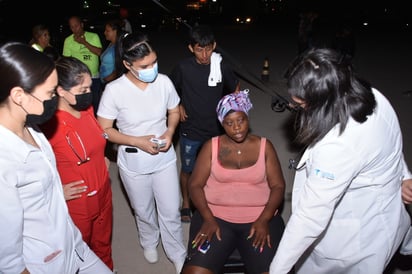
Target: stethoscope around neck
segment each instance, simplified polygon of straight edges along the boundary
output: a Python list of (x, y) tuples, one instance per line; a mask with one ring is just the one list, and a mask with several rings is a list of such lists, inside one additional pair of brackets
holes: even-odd
[[(78, 159), (77, 164), (79, 166), (86, 163), (90, 161), (90, 157), (88, 155), (87, 157), (87, 152), (83, 142), (80, 136), (77, 131), (73, 129), (64, 121), (63, 123), (69, 130), (65, 133), (65, 138), (70, 148), (74, 154), (77, 158)], [(79, 145), (80, 145), (81, 151), (78, 151), (74, 145), (73, 144), (73, 140), (74, 139), (78, 141)], [(72, 140), (71, 136), (72, 137), (74, 137)], [(72, 132), (72, 136), (71, 135)]]
[(305, 146), (298, 154), (296, 158), (292, 159), (289, 159), (289, 164), (288, 168), (291, 169), (296, 170), (294, 171), (299, 171), (305, 168), (306, 166), (306, 161), (300, 166), (298, 166), (301, 159), (307, 147)]

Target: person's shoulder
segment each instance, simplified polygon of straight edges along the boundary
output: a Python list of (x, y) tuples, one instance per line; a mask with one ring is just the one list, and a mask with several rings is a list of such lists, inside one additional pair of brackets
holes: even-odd
[(256, 136), (259, 140), (259, 142), (266, 141), (264, 142), (266, 150), (268, 150), (268, 149), (272, 151), (273, 150), (275, 150), (275, 148), (272, 142), (269, 138), (262, 136), (257, 136), (256, 134)]
[(202, 148), (208, 149), (210, 150), (212, 146), (213, 142), (217, 142), (217, 140), (222, 136), (215, 136), (211, 138), (207, 140), (206, 140), (202, 146)]
[(94, 32), (88, 31), (83, 32), (86, 34), (84, 35), (93, 36), (98, 36), (98, 34)]
[(183, 68), (184, 68), (188, 65), (196, 63), (195, 62), (195, 57), (193, 56), (188, 57), (184, 58), (177, 62), (176, 67)]
[(100, 44), (100, 37), (97, 33), (88, 31), (85, 31), (85, 36), (89, 39), (96, 40), (94, 41), (99, 41)]
[(266, 137), (264, 137), (257, 135), (253, 134), (249, 134), (248, 138), (249, 138), (250, 141), (256, 143), (256, 144), (260, 144), (260, 142)]
[(157, 78), (157, 80), (164, 81), (170, 81), (170, 77), (167, 75), (163, 73), (158, 73)]
[(106, 84), (104, 92), (106, 92), (106, 90), (110, 90), (114, 88), (112, 87), (119, 87), (119, 85), (125, 85), (126, 82), (129, 81), (125, 75), (124, 74)]
[(225, 59), (222, 59), (221, 64), (220, 62), (222, 68), (223, 67), (224, 69), (228, 69), (233, 70), (232, 63), (231, 63), (226, 60), (225, 62)]
[(165, 85), (170, 85), (174, 86), (171, 79), (168, 75), (162, 73), (158, 73), (158, 74), (157, 78), (155, 82), (159, 82), (157, 83)]
[(65, 43), (68, 42), (74, 41), (74, 34), (69, 34), (71, 35), (66, 36), (64, 40)]

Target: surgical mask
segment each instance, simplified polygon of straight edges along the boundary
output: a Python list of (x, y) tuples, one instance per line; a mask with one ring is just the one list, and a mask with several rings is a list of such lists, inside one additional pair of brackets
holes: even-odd
[(158, 66), (157, 61), (152, 68), (137, 70), (135, 70), (131, 65), (131, 72), (135, 77), (141, 81), (146, 83), (150, 83), (154, 81), (156, 78), (158, 74)]
[(57, 109), (58, 101), (58, 97), (54, 95), (51, 99), (42, 101), (36, 97), (30, 94), (31, 96), (40, 102), (42, 102), (43, 106), (44, 109), (42, 114), (38, 115), (39, 114), (30, 114), (22, 107), (25, 112), (27, 113), (26, 118), (26, 124), (31, 125), (37, 125), (42, 124), (50, 119), (54, 114)]
[(92, 93), (93, 92), (88, 92), (86, 93), (74, 95), (76, 100), (76, 104), (70, 104), (70, 106), (74, 109), (78, 111), (81, 111), (87, 109), (92, 103), (92, 98), (93, 100)]

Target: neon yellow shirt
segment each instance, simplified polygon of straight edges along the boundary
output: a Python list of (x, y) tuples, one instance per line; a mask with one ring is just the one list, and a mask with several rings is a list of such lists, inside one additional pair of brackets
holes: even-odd
[[(63, 49), (63, 56), (71, 56), (78, 59), (87, 65), (91, 72), (93, 78), (99, 78), (99, 56), (93, 53), (84, 45), (79, 43), (74, 40), (74, 35), (72, 34), (65, 38)], [(95, 33), (85, 31), (84, 35), (87, 42), (96, 47), (102, 48), (102, 43), (101, 45), (100, 37)]]

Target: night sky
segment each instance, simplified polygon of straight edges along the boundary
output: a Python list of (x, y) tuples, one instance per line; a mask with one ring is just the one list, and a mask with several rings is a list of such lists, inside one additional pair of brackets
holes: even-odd
[[(339, 17), (351, 20), (365, 20), (365, 18), (379, 22), (383, 25), (389, 25), (395, 22), (403, 24), (412, 23), (410, 10), (406, 6), (408, 1), (392, 0), (389, 2), (366, 0), (283, 0), (273, 0), (276, 8), (274, 14), (264, 14), (270, 19), (278, 16), (282, 16), (287, 19), (297, 19), (299, 12), (309, 9), (314, 9), (319, 11), (324, 17), (335, 18)], [(23, 37), (30, 37), (31, 27), (39, 23), (43, 23), (55, 29), (62, 25), (67, 24), (67, 19), (70, 15), (77, 14), (82, 15), (82, 1), (66, 0), (68, 1), (44, 0), (29, 1), (7, 0), (0, 0), (0, 23), (2, 27), (0, 30), (0, 37), (18, 36)], [(259, 15), (261, 18), (262, 6), (262, 0), (219, 0), (223, 13), (220, 17), (230, 17), (237, 14), (242, 15)], [(112, 3), (117, 3), (125, 7), (134, 8), (141, 7), (150, 12), (154, 16), (158, 16), (161, 14), (166, 14), (169, 12), (151, 0), (113, 0)], [(187, 11), (184, 10), (185, 4), (188, 0), (162, 0), (159, 2), (172, 12), (171, 16), (189, 16)], [(89, 0), (91, 6), (97, 6), (99, 10), (103, 10), (102, 4), (105, 0)], [(90, 14), (96, 15), (99, 12), (90, 12)]]

